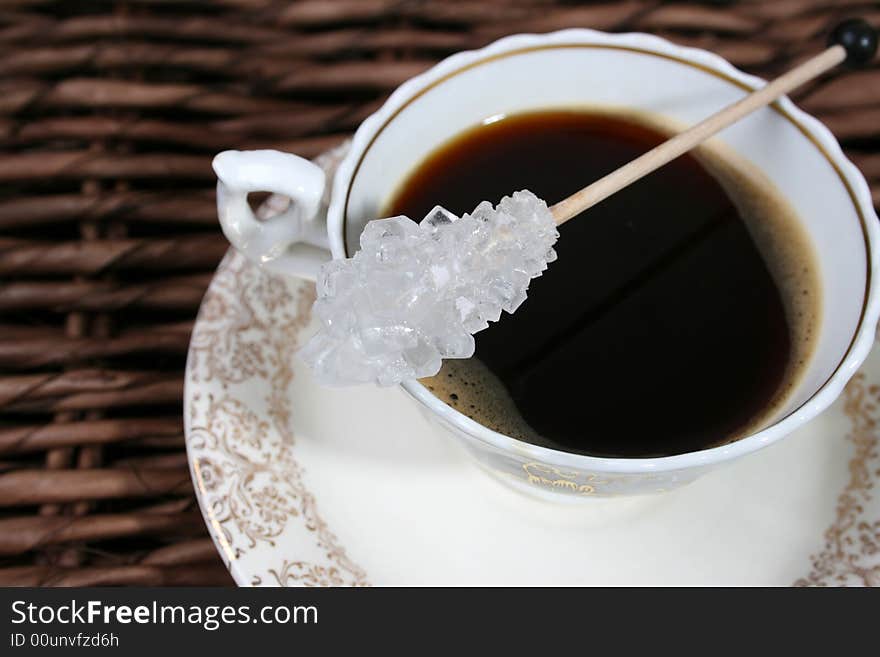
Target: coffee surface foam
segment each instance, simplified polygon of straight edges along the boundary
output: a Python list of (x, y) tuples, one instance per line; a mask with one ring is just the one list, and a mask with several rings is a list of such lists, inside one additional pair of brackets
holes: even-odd
[(744, 162), (722, 145), (707, 146), (695, 151), (696, 158), (719, 182), (735, 205), (781, 294), (790, 335), (790, 354), (782, 385), (763, 411), (739, 431), (720, 442), (731, 442), (757, 431), (778, 419), (779, 413), (799, 384), (808, 367), (818, 341), (822, 307), (820, 274), (815, 249), (795, 210), (771, 181), (752, 165)]
[[(794, 209), (770, 180), (760, 171), (731, 152), (727, 146), (712, 141), (691, 152), (722, 186), (736, 207), (781, 293), (790, 332), (790, 355), (782, 386), (763, 410), (733, 435), (720, 437), (716, 444), (732, 442), (748, 435), (777, 420), (780, 412), (798, 385), (809, 364), (817, 342), (822, 306), (820, 277), (814, 248)], [(434, 395), (451, 407), (492, 430), (529, 443), (553, 447), (553, 441), (540, 435), (524, 420), (505, 385), (492, 371), (476, 358), (461, 360), (445, 360), (437, 376), (420, 380)], [(616, 112), (617, 116), (634, 121), (668, 134), (679, 132), (667, 123), (643, 114)], [(589, 403), (589, 391), (585, 388), (584, 403)]]

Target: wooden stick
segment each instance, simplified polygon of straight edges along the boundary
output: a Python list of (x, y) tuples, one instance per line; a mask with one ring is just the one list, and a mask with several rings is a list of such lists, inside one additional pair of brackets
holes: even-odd
[(560, 225), (587, 209), (702, 143), (720, 131), (754, 111), (770, 103), (804, 83), (839, 65), (847, 58), (847, 52), (842, 45), (834, 45), (742, 99), (730, 105), (683, 132), (673, 137), (627, 164), (552, 206), (550, 210), (557, 224)]

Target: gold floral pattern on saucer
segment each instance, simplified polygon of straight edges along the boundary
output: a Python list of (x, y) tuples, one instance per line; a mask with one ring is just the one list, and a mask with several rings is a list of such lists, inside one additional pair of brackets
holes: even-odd
[[(235, 580), (243, 586), (358, 586), (371, 584), (669, 584), (880, 585), (880, 502), (875, 491), (880, 469), (880, 353), (875, 349), (834, 406), (784, 441), (679, 490), (643, 498), (591, 500), (589, 506), (569, 507), (533, 501), (505, 488), (465, 461), (458, 462), (451, 440), (432, 435), (409, 401), (392, 390), (335, 394), (315, 389), (294, 357), (310, 321), (314, 284), (266, 275), (231, 251), (221, 264), (202, 304), (191, 341), (186, 377), (185, 424), (187, 447), (196, 493), (210, 533)], [(534, 465), (527, 473), (545, 485), (593, 485)], [(529, 565), (549, 549), (557, 551), (550, 570)], [(370, 417), (358, 417), (378, 402), (383, 406)], [(330, 168), (342, 150), (322, 160)]]

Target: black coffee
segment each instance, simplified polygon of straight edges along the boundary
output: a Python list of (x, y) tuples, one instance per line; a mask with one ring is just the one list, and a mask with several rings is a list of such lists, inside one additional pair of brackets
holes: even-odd
[[(683, 453), (735, 439), (769, 418), (786, 397), (809, 355), (818, 309), (816, 273), (809, 241), (800, 231), (790, 209), (766, 183), (705, 148), (695, 156), (685, 155), (562, 226), (557, 246), (558, 260), (530, 286), (526, 303), (476, 336), (476, 357), (463, 361), (447, 360), (438, 376), (422, 381), (444, 401), (492, 429), (535, 443), (577, 453), (605, 456), (642, 457)], [(516, 190), (528, 188), (552, 204), (662, 142), (667, 136), (638, 119), (569, 111), (552, 111), (509, 117), (468, 131), (431, 155), (403, 184), (386, 212), (421, 218), (438, 202), (456, 213), (470, 212), (482, 199), (496, 201)]]

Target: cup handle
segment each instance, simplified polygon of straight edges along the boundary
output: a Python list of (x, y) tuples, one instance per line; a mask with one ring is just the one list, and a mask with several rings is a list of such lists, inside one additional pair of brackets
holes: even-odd
[[(298, 156), (273, 150), (234, 151), (223, 151), (215, 156), (212, 165), (218, 178), (217, 191), (218, 215), (223, 232), (232, 245), (252, 262), (272, 272), (314, 280), (320, 265), (330, 259), (326, 220), (326, 209), (321, 205), (327, 178), (324, 171), (312, 162)], [(247, 199), (248, 194), (257, 191), (270, 192), (288, 197), (290, 201), (288, 208), (279, 214), (261, 221), (253, 213)]]

